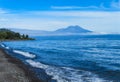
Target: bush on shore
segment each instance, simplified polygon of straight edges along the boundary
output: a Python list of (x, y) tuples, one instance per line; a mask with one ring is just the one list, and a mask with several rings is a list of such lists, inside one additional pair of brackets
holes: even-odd
[(8, 29), (3, 28), (1, 29), (0, 30), (0, 40), (33, 40), (33, 38), (29, 38), (29, 35), (25, 34), (21, 34), (17, 32), (12, 31)]

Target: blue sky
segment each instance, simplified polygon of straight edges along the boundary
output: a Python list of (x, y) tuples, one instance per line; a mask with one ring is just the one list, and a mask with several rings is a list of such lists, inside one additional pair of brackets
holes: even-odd
[(106, 8), (110, 8), (110, 10), (116, 10), (118, 9), (114, 7), (116, 6), (111, 5), (114, 3), (115, 4), (119, 2), (119, 0), (68, 0), (70, 1), (66, 0), (0, 0), (0, 7), (2, 8), (14, 10), (17, 11), (15, 10), (19, 11), (17, 10), (29, 11), (34, 10), (32, 11), (39, 10), (37, 11), (42, 10), (55, 10), (60, 9), (67, 10), (67, 9), (71, 10), (69, 9), (73, 10), (71, 9), (76, 10), (87, 10), (92, 9), (96, 7), (96, 8), (99, 7), (98, 11), (100, 8), (100, 7), (104, 6)]
[(0, 0), (0, 25), (1, 27), (14, 28), (36, 29), (43, 30), (55, 30), (59, 28), (63, 28), (68, 26), (71, 25), (79, 25), (82, 27), (99, 32), (110, 32), (114, 33), (115, 32), (119, 32), (120, 34), (120, 22), (119, 24), (120, 18), (120, 0)]

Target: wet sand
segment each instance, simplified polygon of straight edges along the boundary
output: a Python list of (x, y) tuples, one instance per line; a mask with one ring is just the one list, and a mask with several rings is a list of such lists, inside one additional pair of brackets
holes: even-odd
[(12, 57), (6, 53), (5, 52), (3, 49), (0, 49), (0, 82), (43, 82), (41, 80), (36, 77), (35, 76), (35, 75), (32, 71), (28, 70), (27, 66), (23, 64), (20, 60), (16, 60), (18, 59)]

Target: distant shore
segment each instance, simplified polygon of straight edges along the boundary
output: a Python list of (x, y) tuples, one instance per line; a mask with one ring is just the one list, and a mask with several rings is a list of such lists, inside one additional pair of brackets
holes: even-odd
[(36, 77), (35, 76), (35, 75), (32, 71), (28, 70), (27, 66), (24, 64), (19, 60), (13, 57), (12, 57), (6, 53), (3, 49), (0, 49), (0, 82), (43, 82), (41, 80)]

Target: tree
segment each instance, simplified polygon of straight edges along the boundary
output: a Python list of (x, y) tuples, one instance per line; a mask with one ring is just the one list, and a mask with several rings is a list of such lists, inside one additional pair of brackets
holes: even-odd
[(7, 35), (7, 33), (5, 32), (0, 32), (0, 39), (6, 39)]
[(22, 38), (23, 39), (25, 39), (25, 35), (23, 33)]
[(19, 39), (21, 38), (21, 37), (20, 33), (15, 33), (15, 37)]
[(24, 37), (27, 39), (30, 37), (27, 35)]
[(16, 32), (6, 29), (2, 28), (1, 30), (0, 28), (0, 40), (19, 40), (23, 39), (24, 41), (24, 39), (29, 40), (35, 40), (33, 39), (28, 37), (30, 36), (23, 34), (22, 36), (20, 33)]

